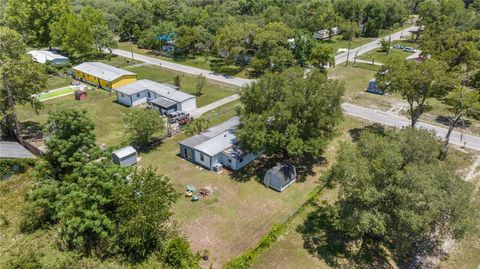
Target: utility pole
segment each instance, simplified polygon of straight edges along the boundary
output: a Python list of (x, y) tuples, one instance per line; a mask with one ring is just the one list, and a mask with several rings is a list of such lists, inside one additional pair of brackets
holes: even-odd
[(391, 35), (389, 35), (389, 45), (387, 46), (389, 46), (387, 51), (387, 55), (389, 55), (391, 46)]
[(345, 66), (348, 66), (348, 62), (349, 58), (351, 45), (352, 40), (352, 36), (350, 33), (348, 48), (347, 53), (347, 57)]
[(131, 52), (131, 57), (133, 62), (135, 61), (134, 58), (133, 48), (131, 40), (131, 31), (129, 31), (128, 34), (130, 46)]

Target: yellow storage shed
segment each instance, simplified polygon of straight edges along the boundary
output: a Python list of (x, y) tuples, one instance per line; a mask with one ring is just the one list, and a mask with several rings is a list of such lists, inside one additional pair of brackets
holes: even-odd
[(137, 80), (137, 74), (121, 69), (99, 62), (85, 62), (81, 64), (74, 67), (74, 74), (75, 78), (88, 83), (99, 86), (103, 88), (110, 89), (114, 89), (121, 86), (131, 83)]

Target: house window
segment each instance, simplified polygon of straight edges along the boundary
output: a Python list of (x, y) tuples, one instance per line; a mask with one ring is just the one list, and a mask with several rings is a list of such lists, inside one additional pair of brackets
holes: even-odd
[(140, 97), (140, 95), (141, 94), (137, 93), (137, 97)]
[(148, 92), (148, 98), (152, 97), (151, 96), (151, 94), (152, 93)]
[(200, 159), (203, 163), (204, 159), (204, 155), (202, 154), (200, 154)]
[(121, 94), (121, 97), (124, 97), (124, 94)]
[(243, 158), (242, 156), (239, 160), (240, 164), (241, 163), (243, 162)]

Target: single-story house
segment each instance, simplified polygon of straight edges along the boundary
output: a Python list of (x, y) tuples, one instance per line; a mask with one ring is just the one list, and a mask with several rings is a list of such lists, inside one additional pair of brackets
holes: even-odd
[(117, 164), (123, 166), (129, 166), (133, 165), (137, 163), (137, 151), (131, 146), (126, 146), (128, 147), (121, 148), (112, 152), (112, 161)]
[(295, 182), (297, 175), (295, 166), (288, 164), (278, 164), (272, 168), (267, 171), (264, 177), (264, 182), (263, 180), (265, 186), (270, 187), (280, 192), (281, 192), (289, 186)]
[(49, 63), (57, 65), (64, 64), (68, 63), (69, 59), (69, 58), (59, 54), (53, 51), (45, 50), (33, 50), (28, 52), (28, 54), (32, 56), (33, 60), (39, 63), (46, 64), (44, 63)]
[(323, 29), (315, 32), (314, 34), (314, 38), (320, 40), (328, 39), (329, 38), (336, 35), (340, 34), (341, 32), (340, 28), (336, 27), (334, 27), (330, 29)]
[(19, 143), (14, 141), (0, 141), (0, 159), (22, 159), (35, 158), (35, 156), (23, 146)]
[(79, 80), (107, 89), (114, 89), (119, 87), (133, 82), (137, 80), (137, 74), (121, 69), (99, 62), (85, 62), (81, 64), (74, 67), (74, 77)]
[(178, 89), (171, 85), (164, 84), (149, 80), (143, 79), (144, 80), (139, 80), (116, 89), (117, 97), (118, 102), (130, 107), (139, 105), (147, 102), (162, 113), (178, 111), (190, 111), (196, 108), (196, 97), (192, 95), (179, 91)]
[(179, 143), (180, 151), (180, 155), (184, 158), (205, 168), (211, 170), (215, 170), (222, 166), (236, 171), (240, 169), (257, 158), (261, 153), (251, 153), (241, 150), (238, 146), (238, 142), (235, 135), (235, 131), (240, 123), (238, 117), (235, 117), (219, 125), (215, 126), (200, 134), (187, 138)]

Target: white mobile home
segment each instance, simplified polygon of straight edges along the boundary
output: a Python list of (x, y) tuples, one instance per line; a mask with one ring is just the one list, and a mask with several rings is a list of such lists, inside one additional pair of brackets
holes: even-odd
[(180, 149), (180, 155), (184, 158), (190, 161), (208, 169), (213, 170), (220, 166), (228, 168), (235, 171), (240, 169), (257, 158), (261, 154), (257, 153), (251, 153), (243, 151), (237, 147), (238, 142), (235, 135), (235, 131), (239, 123), (238, 117), (235, 117), (219, 125), (213, 127), (201, 134), (193, 136), (184, 140), (179, 143)]
[(33, 50), (28, 52), (28, 54), (32, 56), (33, 60), (39, 63), (46, 64), (44, 63), (49, 63), (57, 65), (64, 64), (68, 63), (69, 59), (68, 58), (53, 51), (45, 50)]
[(149, 102), (162, 113), (177, 111), (190, 111), (196, 108), (196, 97), (192, 95), (182, 92), (169, 85), (159, 83), (149, 80), (143, 79), (123, 86), (116, 89), (118, 102), (130, 107), (135, 106)]

